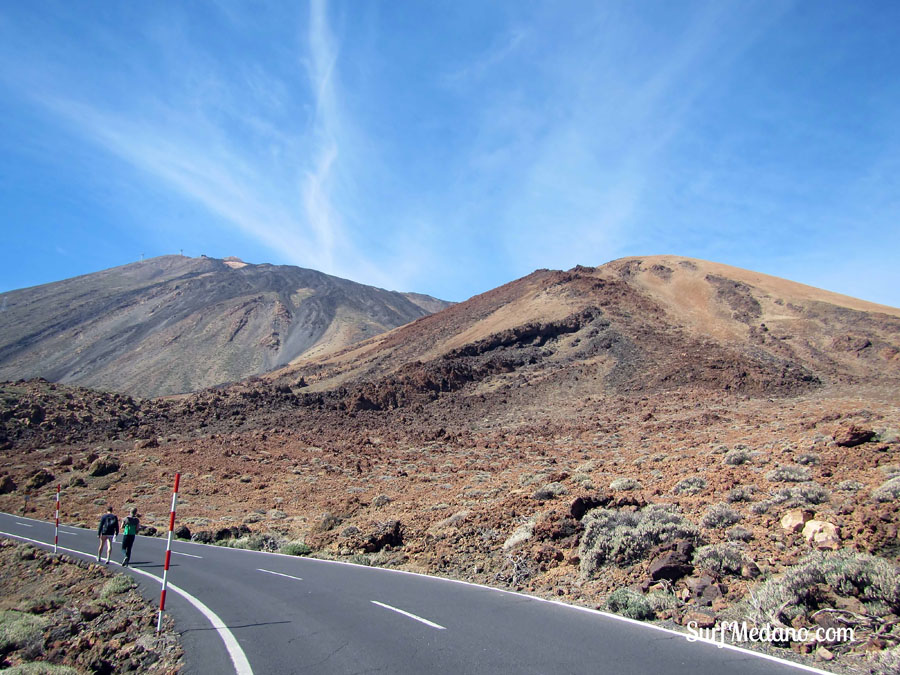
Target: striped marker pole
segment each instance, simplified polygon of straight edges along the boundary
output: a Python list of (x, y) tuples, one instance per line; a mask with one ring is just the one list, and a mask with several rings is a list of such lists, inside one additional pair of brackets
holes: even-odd
[(59, 524), (60, 502), (60, 494), (61, 486), (58, 484), (56, 494), (56, 503), (55, 526), (54, 551), (54, 555), (58, 553), (58, 544)]
[(176, 508), (178, 488), (179, 488), (180, 474), (176, 473), (170, 513), (170, 519), (165, 560), (158, 620), (157, 627), (157, 634), (161, 633), (163, 614), (165, 607), (165, 602), (167, 586), (167, 577), (170, 564), (171, 550), (171, 544), (173, 536)]

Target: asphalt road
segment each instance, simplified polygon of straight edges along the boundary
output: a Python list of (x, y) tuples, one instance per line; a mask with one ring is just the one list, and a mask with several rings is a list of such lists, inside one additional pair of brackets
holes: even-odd
[[(740, 650), (687, 640), (685, 635), (589, 610), (471, 584), (396, 571), (176, 541), (173, 545), (166, 608), (183, 637), (186, 654), (185, 675), (257, 674), (444, 673), (458, 675), (469, 673), (686, 674), (793, 674), (820, 671)], [(135, 543), (130, 570), (149, 599), (158, 602), (166, 540), (140, 536)], [(53, 548), (54, 524), (0, 513), (0, 535), (40, 542)], [(98, 543), (96, 531), (61, 525), (60, 547), (94, 557)], [(114, 561), (121, 555), (116, 544)], [(177, 591), (193, 596), (190, 601)]]

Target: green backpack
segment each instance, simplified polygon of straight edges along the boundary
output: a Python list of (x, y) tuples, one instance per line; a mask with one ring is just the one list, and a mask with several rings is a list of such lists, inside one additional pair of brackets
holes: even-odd
[(123, 527), (123, 535), (136, 535), (138, 527), (137, 520), (132, 518), (126, 518)]

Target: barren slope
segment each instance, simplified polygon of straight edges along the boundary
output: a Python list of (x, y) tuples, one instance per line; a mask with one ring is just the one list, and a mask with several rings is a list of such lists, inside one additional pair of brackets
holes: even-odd
[(425, 296), (410, 296), (358, 284), (310, 270), (293, 267), (247, 264), (237, 260), (166, 256), (68, 280), (3, 294), (3, 321), (0, 325), (0, 379), (39, 377), (143, 396), (179, 393), (243, 379), (287, 363), (304, 352), (325, 353), (411, 321), (447, 303)]

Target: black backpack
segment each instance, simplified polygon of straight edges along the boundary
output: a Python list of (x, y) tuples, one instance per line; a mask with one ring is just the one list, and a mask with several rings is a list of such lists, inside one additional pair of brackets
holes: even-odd
[(106, 535), (114, 535), (118, 528), (118, 518), (113, 514), (107, 514), (102, 517), (100, 527), (101, 534)]

